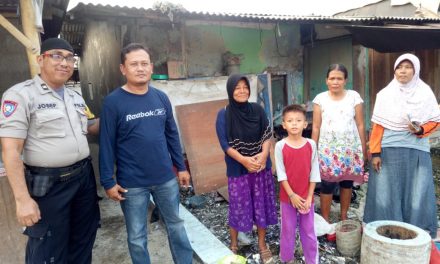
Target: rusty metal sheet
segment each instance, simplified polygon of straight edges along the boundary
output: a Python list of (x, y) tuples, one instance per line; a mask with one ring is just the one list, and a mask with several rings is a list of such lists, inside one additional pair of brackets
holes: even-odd
[(216, 100), (207, 102), (184, 105), (176, 106), (175, 109), (181, 135), (191, 173), (192, 181), (195, 193), (200, 194), (210, 192), (218, 189), (223, 186), (227, 185), (226, 168), (224, 160), (224, 154), (219, 144), (216, 133), (215, 128), (216, 117), (219, 110), (228, 104), (228, 100)]
[(187, 77), (187, 75), (185, 65), (182, 61), (168, 61), (167, 64), (168, 69), (168, 73), (169, 79), (182, 79)]

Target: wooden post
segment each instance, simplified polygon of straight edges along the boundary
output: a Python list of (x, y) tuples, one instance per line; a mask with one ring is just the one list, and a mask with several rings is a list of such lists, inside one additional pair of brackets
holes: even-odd
[[(0, 177), (0, 249), (1, 263), (24, 263), (24, 259), (26, 243), (26, 236), (21, 234), (22, 230), (17, 220), (15, 202), (14, 196), (6, 177)], [(27, 47), (26, 50), (30, 67), (31, 77), (32, 77), (39, 73), (39, 67), (37, 63), (36, 57), (38, 53), (40, 40), (38, 31), (35, 25), (35, 15), (32, 0), (20, 0), (21, 14), (24, 36), (17, 30), (5, 19), (1, 19), (0, 24), (3, 26), (22, 43)]]
[(2, 15), (0, 13), (0, 25), (1, 25), (12, 35), (22, 44), (28, 49), (32, 51), (35, 55), (37, 55), (39, 51), (39, 47), (34, 45), (28, 38), (11, 23)]
[[(31, 42), (35, 46), (39, 47), (40, 40), (39, 33), (36, 27), (35, 20), (35, 14), (34, 7), (31, 0), (20, 0), (21, 13), (21, 17), (23, 28), (24, 33)], [(37, 62), (36, 55), (32, 51), (27, 49), (26, 51), (27, 53), (30, 68), (31, 78), (38, 74), (40, 70)]]
[(21, 234), (22, 228), (19, 224), (16, 217), (16, 209), (14, 197), (8, 181), (7, 177), (0, 177), (0, 249), (1, 263), (24, 263), (25, 250), (27, 238), (25, 235)]

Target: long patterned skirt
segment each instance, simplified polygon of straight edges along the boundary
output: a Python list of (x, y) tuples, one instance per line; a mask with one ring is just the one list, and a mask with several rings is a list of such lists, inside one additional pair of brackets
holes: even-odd
[(251, 230), (254, 223), (261, 228), (265, 228), (269, 225), (273, 225), (278, 223), (276, 204), (276, 197), (274, 185), (274, 180), (271, 169), (266, 169), (260, 172), (246, 174), (239, 177), (229, 177), (228, 180), (229, 206), (229, 225), (238, 231), (243, 232), (247, 232)]

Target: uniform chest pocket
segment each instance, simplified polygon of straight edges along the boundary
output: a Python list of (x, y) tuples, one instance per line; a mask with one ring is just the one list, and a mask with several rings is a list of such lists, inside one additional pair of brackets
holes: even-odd
[(82, 133), (85, 134), (87, 134), (88, 124), (88, 119), (86, 114), (84, 110), (77, 108), (76, 111), (78, 114), (81, 124)]
[(62, 137), (66, 137), (65, 124), (65, 117), (64, 113), (58, 110), (43, 110), (35, 112), (36, 118), (36, 134), (38, 138)]

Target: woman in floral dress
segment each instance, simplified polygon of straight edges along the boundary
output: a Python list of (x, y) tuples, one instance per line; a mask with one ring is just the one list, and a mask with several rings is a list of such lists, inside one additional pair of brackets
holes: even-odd
[(331, 64), (327, 72), (326, 82), (328, 90), (317, 95), (313, 101), (313, 123), (312, 138), (318, 145), (319, 160), (321, 177), (320, 199), (321, 213), (325, 220), (329, 222), (330, 209), (332, 201), (333, 192), (338, 182), (340, 189), (340, 200), (341, 212), (340, 216), (341, 220), (347, 220), (347, 212), (350, 204), (353, 184), (354, 181), (361, 183), (363, 182), (363, 175), (364, 159), (366, 159), (366, 144), (364, 126), (363, 101), (358, 93), (352, 90), (346, 90), (345, 86), (347, 82), (348, 74), (347, 70), (342, 64)]

